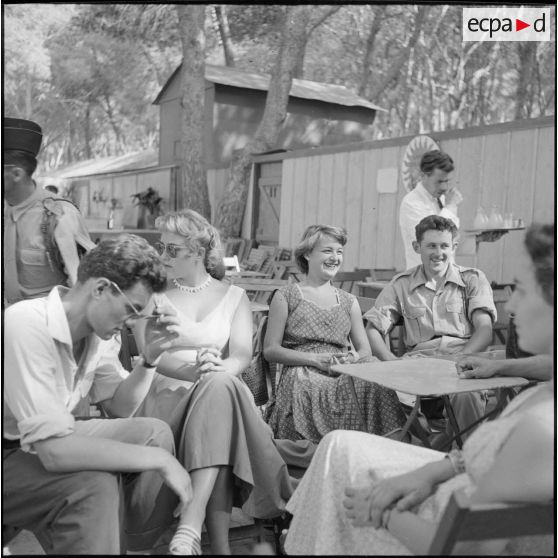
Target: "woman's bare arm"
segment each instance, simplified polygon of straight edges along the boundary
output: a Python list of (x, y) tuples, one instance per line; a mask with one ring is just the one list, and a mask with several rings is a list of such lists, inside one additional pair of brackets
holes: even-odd
[(371, 356), (372, 353), (366, 332), (364, 326), (360, 307), (357, 300), (355, 299), (351, 308), (351, 324), (350, 339), (355, 349), (358, 354), (358, 358), (365, 358)]

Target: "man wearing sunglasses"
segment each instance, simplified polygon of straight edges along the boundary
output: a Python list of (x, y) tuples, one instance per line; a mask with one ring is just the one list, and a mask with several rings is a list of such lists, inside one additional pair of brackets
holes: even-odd
[(37, 165), (37, 158), (43, 137), (41, 127), (32, 121), (15, 118), (5, 118), (3, 122), (3, 187), (4, 209), (3, 268), (4, 284), (4, 305), (10, 304), (24, 299), (45, 296), (56, 285), (62, 284), (71, 285), (75, 284), (80, 251), (87, 251), (94, 246), (79, 210), (71, 202), (37, 186), (32, 177)]
[[(160, 355), (171, 343), (177, 319), (160, 308), (154, 317), (141, 314), (153, 294), (165, 289), (166, 277), (164, 266), (153, 248), (143, 239), (131, 234), (117, 239), (105, 240), (84, 256), (78, 269), (77, 284), (71, 288), (55, 287), (47, 297), (25, 300), (12, 305), (5, 312), (4, 350), (3, 509), (3, 525), (32, 530), (47, 554), (119, 554), (151, 547), (159, 535), (172, 521), (173, 511), (183, 509), (191, 499), (190, 476), (172, 454), (174, 447), (171, 431), (166, 423), (152, 418), (131, 418), (150, 387)], [(137, 340), (142, 352), (139, 361), (130, 373), (124, 370), (118, 358), (119, 345), (117, 336), (126, 324), (145, 318), (158, 325), (157, 342)], [(77, 420), (85, 400), (87, 410), (90, 403), (100, 403), (110, 419)]]

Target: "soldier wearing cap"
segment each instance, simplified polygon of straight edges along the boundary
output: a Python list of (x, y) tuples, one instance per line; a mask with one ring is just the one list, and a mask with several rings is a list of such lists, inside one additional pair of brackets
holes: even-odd
[(53, 197), (52, 192), (43, 190), (37, 186), (32, 177), (37, 165), (37, 158), (43, 137), (41, 127), (33, 121), (5, 117), (3, 125), (4, 249), (3, 260), (5, 304), (11, 304), (20, 300), (46, 296), (55, 285), (72, 285), (76, 282), (79, 260), (78, 245), (88, 251), (93, 245), (78, 209), (68, 201)]

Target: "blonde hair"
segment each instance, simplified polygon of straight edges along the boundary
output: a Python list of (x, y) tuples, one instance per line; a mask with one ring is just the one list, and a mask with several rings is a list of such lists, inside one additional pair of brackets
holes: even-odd
[(195, 211), (190, 209), (186, 209), (174, 212), (171, 212), (157, 218), (155, 224), (159, 231), (177, 234), (185, 238), (185, 245), (190, 251), (190, 253), (197, 253), (202, 247), (205, 251), (204, 262), (205, 269), (213, 277), (220, 280), (224, 275), (223, 256), (219, 232), (207, 220), (207, 219)]
[(311, 253), (322, 237), (331, 237), (345, 247), (347, 240), (347, 233), (344, 228), (330, 225), (310, 225), (304, 232), (301, 240), (295, 249), (295, 260), (298, 267), (303, 274), (308, 274), (308, 262), (305, 256)]

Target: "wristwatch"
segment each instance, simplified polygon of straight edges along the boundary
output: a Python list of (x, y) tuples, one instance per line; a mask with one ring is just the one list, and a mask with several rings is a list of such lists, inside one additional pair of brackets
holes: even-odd
[(148, 369), (155, 369), (157, 366), (157, 364), (152, 364), (147, 361), (146, 357), (142, 354), (139, 355), (139, 364), (145, 368)]

